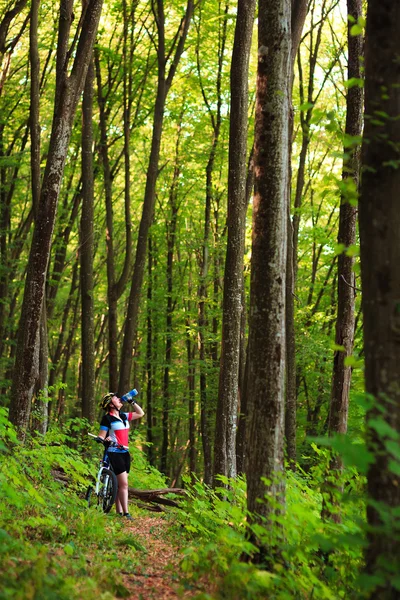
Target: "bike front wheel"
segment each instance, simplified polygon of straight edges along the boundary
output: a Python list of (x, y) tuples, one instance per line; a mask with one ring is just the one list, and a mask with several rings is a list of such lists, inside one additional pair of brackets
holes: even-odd
[(116, 499), (117, 494), (118, 486), (117, 478), (114, 472), (107, 468), (103, 468), (100, 477), (100, 484), (98, 496), (98, 502), (104, 512), (107, 513), (110, 511)]
[(92, 500), (93, 491), (94, 491), (92, 486), (88, 486), (85, 496), (85, 499), (87, 503), (88, 507), (90, 507)]

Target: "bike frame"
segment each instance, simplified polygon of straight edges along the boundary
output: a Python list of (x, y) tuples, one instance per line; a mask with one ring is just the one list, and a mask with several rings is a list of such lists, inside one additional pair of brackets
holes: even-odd
[[(97, 497), (99, 494), (101, 481), (101, 477), (103, 470), (108, 469), (113, 471), (111, 464), (110, 462), (106, 463), (104, 459), (105, 454), (106, 456), (106, 450), (105, 453), (103, 457), (104, 458), (100, 460), (100, 468), (99, 468), (96, 480), (95, 493)], [(108, 481), (109, 476), (107, 474), (105, 477), (105, 482)]]
[[(109, 512), (113, 504), (114, 504), (118, 488), (118, 481), (108, 457), (108, 443), (104, 439), (89, 433), (88, 435), (94, 438), (105, 447), (102, 459), (100, 461), (100, 466), (97, 474), (95, 488), (89, 487), (86, 494), (88, 505), (93, 491), (98, 500), (98, 504), (102, 505), (104, 512)], [(118, 444), (112, 443), (113, 446)]]
[[(104, 469), (108, 469), (114, 472), (110, 461), (108, 457), (107, 451), (106, 447), (104, 451), (103, 457), (100, 461), (100, 467), (97, 474), (95, 491), (96, 495), (98, 495), (101, 481), (101, 476), (102, 472)], [(93, 435), (92, 433), (87, 434), (91, 437), (98, 439), (98, 436)], [(128, 449), (126, 446), (122, 446), (123, 448)], [(106, 477), (108, 478), (108, 474)]]

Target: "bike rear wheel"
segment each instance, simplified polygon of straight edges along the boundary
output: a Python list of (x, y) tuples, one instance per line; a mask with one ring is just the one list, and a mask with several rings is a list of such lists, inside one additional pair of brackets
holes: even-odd
[(104, 512), (107, 513), (110, 511), (116, 499), (117, 494), (118, 486), (117, 478), (114, 472), (107, 468), (103, 468), (100, 477), (100, 486), (98, 496), (98, 503), (101, 507)]

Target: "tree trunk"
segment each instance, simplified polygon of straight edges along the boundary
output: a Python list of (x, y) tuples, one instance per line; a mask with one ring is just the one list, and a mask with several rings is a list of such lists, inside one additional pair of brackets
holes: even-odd
[[(346, 358), (352, 355), (353, 349), (355, 317), (355, 294), (354, 259), (353, 254), (346, 251), (356, 243), (357, 208), (354, 196), (359, 187), (360, 165), (360, 148), (358, 140), (362, 133), (363, 105), (363, 90), (358, 84), (348, 88), (346, 103), (346, 120), (345, 135), (347, 139), (353, 138), (351, 147), (345, 146), (344, 152), (349, 154), (349, 158), (343, 162), (342, 181), (348, 191), (342, 194), (339, 219), (338, 246), (344, 248), (338, 257), (338, 270), (337, 291), (338, 303), (336, 325), (335, 344), (342, 348), (335, 350), (333, 365), (328, 431), (330, 436), (336, 433), (345, 434), (347, 430), (349, 400), (352, 366), (345, 364)], [(363, 51), (363, 40), (361, 35), (353, 36), (350, 29), (362, 16), (362, 0), (347, 0), (348, 18), (348, 80), (356, 79), (361, 80), (361, 63)], [(337, 480), (343, 462), (337, 454), (332, 460), (330, 466), (333, 479)], [(340, 516), (337, 512), (331, 515), (329, 510), (324, 516), (331, 516), (336, 522), (340, 521)], [(330, 502), (336, 503), (333, 495)]]
[[(35, 216), (39, 205), (41, 173), (40, 168), (40, 134), (39, 111), (40, 77), (40, 66), (37, 35), (38, 29), (38, 16), (40, 0), (33, 0), (31, 8), (30, 31), (30, 54), (31, 76), (30, 103), (31, 162), (31, 183), (33, 208)], [(42, 307), (39, 338), (39, 358), (37, 363), (38, 371), (36, 375), (35, 392), (34, 418), (32, 420), (32, 429), (42, 434), (46, 432), (48, 424), (48, 403), (47, 399), (48, 391), (48, 348), (46, 303), (44, 299)]]
[[(132, 230), (130, 200), (130, 127), (132, 99), (132, 74), (131, 70), (133, 46), (130, 37), (129, 30), (133, 31), (135, 26), (135, 5), (129, 13), (126, 0), (122, 3), (123, 21), (123, 65), (123, 123), (124, 145), (123, 151), (124, 165), (125, 231), (125, 249), (123, 265), (120, 275), (117, 276), (115, 260), (113, 177), (113, 172), (110, 162), (109, 150), (110, 144), (107, 130), (111, 104), (113, 96), (110, 92), (115, 92), (121, 78), (115, 78), (109, 69), (107, 82), (102, 85), (100, 56), (97, 50), (96, 55), (96, 71), (98, 87), (98, 100), (100, 112), (100, 122), (101, 152), (103, 167), (105, 191), (106, 217), (107, 275), (107, 285), (109, 321), (109, 352), (108, 356), (109, 368), (109, 389), (117, 391), (118, 385), (118, 339), (119, 335), (118, 318), (118, 301), (124, 291), (130, 273), (132, 250)], [(131, 386), (121, 391), (126, 392)]]
[(93, 96), (94, 66), (92, 60), (90, 64), (86, 79), (83, 98), (82, 119), (82, 209), (80, 227), (80, 277), (82, 309), (81, 314), (82, 378), (82, 416), (87, 419), (90, 423), (94, 423), (96, 416), (95, 393), (94, 310), (94, 292), (93, 269), (94, 245), (94, 195), (93, 156), (93, 128), (92, 124), (93, 114)]
[[(297, 431), (297, 398), (296, 375), (296, 347), (295, 324), (295, 287), (294, 264), (293, 231), (292, 222), (289, 213), (287, 226), (288, 228), (287, 243), (286, 286), (286, 382), (285, 419), (285, 434), (287, 459), (290, 467), (293, 471), (296, 470), (297, 451), (296, 437)], [(289, 203), (290, 201), (290, 191), (289, 193)], [(291, 148), (288, 153), (291, 154)]]
[(397, 514), (400, 503), (400, 481), (398, 465), (398, 442), (400, 430), (400, 269), (400, 217), (398, 195), (400, 187), (399, 152), (400, 142), (400, 74), (397, 57), (400, 53), (400, 4), (386, 0), (370, 0), (368, 4), (365, 50), (365, 125), (362, 152), (362, 176), (359, 215), (361, 250), (361, 269), (363, 296), (365, 367), (366, 391), (373, 399), (373, 405), (367, 416), (367, 436), (369, 450), (375, 455), (367, 473), (369, 500), (367, 514), (369, 529), (366, 556), (366, 571), (380, 578), (370, 596), (376, 600), (398, 598), (399, 592), (395, 583), (400, 553), (400, 539)]
[(236, 445), (237, 463), (237, 474), (244, 474), (246, 469), (246, 427), (248, 412), (248, 354), (248, 345), (247, 345), (243, 362), (244, 366), (242, 379), (241, 377), (239, 392), (240, 396), (239, 416)]
[[(236, 444), (237, 466), (237, 472), (241, 474), (245, 473), (246, 435), (247, 403), (248, 345), (246, 335), (247, 314), (246, 299), (246, 292), (243, 280), (242, 289), (242, 309), (241, 322), (240, 345), (239, 382), (239, 397), (238, 422)], [(254, 190), (254, 143), (249, 156), (246, 184), (246, 206), (248, 206)], [(244, 279), (244, 272), (242, 276)]]
[(229, 477), (236, 477), (236, 428), (239, 393), (239, 359), (242, 305), (243, 267), (246, 209), (246, 175), (248, 112), (248, 71), (256, 1), (239, 0), (231, 67), (231, 102), (228, 187), (228, 236), (224, 278), (224, 289), (221, 360), (215, 437), (214, 476), (220, 474)]
[[(350, 158), (344, 161), (342, 178), (344, 183), (352, 180), (355, 184), (350, 186), (349, 192), (342, 195), (341, 201), (339, 222), (338, 241), (339, 246), (343, 246), (343, 250), (338, 258), (338, 311), (337, 315), (335, 344), (343, 347), (342, 351), (335, 351), (332, 382), (332, 392), (329, 421), (329, 432), (346, 433), (349, 395), (351, 376), (351, 366), (345, 364), (345, 358), (352, 355), (353, 346), (355, 315), (354, 311), (355, 283), (353, 270), (354, 260), (351, 252), (347, 253), (348, 249), (356, 243), (356, 231), (357, 209), (355, 205), (354, 190), (358, 190), (360, 170), (360, 149), (358, 142), (362, 132), (363, 94), (362, 88), (357, 84), (348, 89), (347, 96), (347, 106), (345, 135), (353, 138), (352, 143), (352, 149), (345, 147), (345, 152), (350, 153)], [(348, 79), (356, 78), (361, 79), (361, 63), (363, 51), (363, 41), (361, 35), (354, 36), (350, 33), (353, 22), (358, 22), (362, 15), (362, 0), (347, 0), (348, 15), (353, 18), (348, 25)]]
[(0, 343), (1, 355), (3, 355), (3, 351), (4, 346), (3, 342), (6, 325), (6, 304), (5, 300), (9, 292), (8, 255), (8, 238), (7, 231), (9, 230), (10, 214), (10, 208), (7, 201), (6, 185), (6, 168), (3, 164), (5, 155), (4, 138), (4, 130), (5, 126), (2, 122), (0, 125), (0, 157), (1, 161), (0, 166), (0, 268), (0, 297), (3, 301), (0, 304)]
[(169, 219), (166, 224), (167, 238), (167, 266), (166, 271), (167, 291), (166, 324), (165, 365), (163, 383), (163, 408), (162, 429), (163, 437), (162, 441), (160, 471), (166, 475), (168, 474), (168, 459), (169, 433), (168, 428), (170, 404), (170, 373), (172, 357), (172, 334), (174, 302), (173, 301), (173, 271), (176, 233), (178, 214), (178, 206), (177, 199), (179, 179), (181, 173), (180, 166), (181, 159), (180, 154), (181, 126), (183, 115), (183, 108), (182, 110), (178, 125), (178, 130), (175, 148), (175, 160), (172, 184), (171, 184), (169, 196), (169, 206), (170, 214)]
[(141, 220), (139, 228), (133, 276), (129, 299), (120, 364), (119, 392), (126, 391), (129, 387), (133, 350), (136, 337), (141, 290), (144, 273), (148, 236), (153, 217), (156, 194), (156, 183), (158, 174), (161, 139), (163, 124), (165, 102), (184, 48), (194, 6), (193, 0), (188, 0), (185, 15), (181, 23), (179, 37), (169, 71), (166, 78), (166, 56), (164, 4), (163, 0), (151, 0), (156, 19), (158, 34), (157, 58), (158, 62), (158, 77), (157, 92), (154, 113), (151, 149), (147, 171), (145, 193)]
[(107, 118), (106, 101), (103, 95), (103, 86), (101, 78), (101, 69), (99, 52), (96, 49), (95, 57), (99, 111), (100, 113), (100, 146), (104, 180), (104, 189), (106, 212), (106, 242), (107, 254), (106, 258), (107, 272), (108, 327), (108, 352), (109, 374), (109, 389), (116, 392), (118, 379), (118, 343), (117, 302), (114, 247), (114, 225), (113, 208), (111, 168), (108, 149)]
[(292, 0), (292, 12), (291, 27), (292, 35), (291, 58), (290, 112), (289, 133), (289, 170), (287, 210), (288, 218), (286, 281), (286, 392), (285, 415), (285, 431), (287, 458), (292, 469), (295, 470), (296, 460), (296, 427), (297, 413), (296, 378), (296, 352), (294, 302), (295, 292), (295, 269), (294, 262), (298, 263), (297, 258), (294, 254), (293, 228), (290, 216), (291, 204), (291, 181), (292, 171), (291, 167), (292, 151), (293, 123), (292, 92), (294, 76), (294, 65), (299, 46), (307, 10), (307, 0)]
[(147, 384), (146, 397), (147, 403), (146, 407), (147, 429), (147, 435), (148, 449), (147, 454), (150, 465), (155, 466), (153, 442), (153, 356), (153, 330), (152, 313), (153, 279), (152, 270), (153, 266), (152, 253), (152, 239), (149, 235), (148, 246), (148, 270), (147, 293), (147, 331), (146, 354), (146, 362)]
[[(212, 110), (208, 95), (201, 74), (201, 66), (199, 44), (199, 36), (196, 51), (198, 75), (202, 94), (210, 118), (212, 129), (212, 141), (206, 167), (206, 192), (204, 214), (204, 229), (201, 252), (198, 294), (198, 343), (200, 363), (200, 405), (201, 415), (200, 424), (204, 461), (204, 482), (208, 485), (212, 485), (213, 475), (212, 444), (211, 438), (212, 434), (212, 421), (214, 417), (214, 412), (211, 408), (209, 398), (207, 394), (208, 383), (207, 362), (210, 355), (215, 366), (217, 354), (215, 344), (207, 344), (207, 331), (209, 327), (209, 321), (207, 308), (208, 304), (210, 259), (211, 231), (211, 215), (212, 203), (214, 199), (214, 172), (215, 160), (220, 138), (222, 115), (221, 79), (225, 48), (228, 5), (225, 1), (224, 13), (219, 12), (219, 35), (217, 52), (218, 62), (215, 85), (216, 89), (216, 111)], [(213, 328), (217, 320), (213, 318)], [(215, 290), (215, 277), (214, 279), (214, 292)], [(221, 10), (221, 2), (218, 9)]]
[[(253, 217), (249, 334), (249, 375), (247, 435), (247, 458), (248, 508), (251, 514), (250, 520), (257, 522), (277, 511), (275, 503), (284, 504), (284, 466), (283, 443), (285, 358), (285, 307), (287, 207), (289, 128), (289, 104), (291, 76), (290, 60), (291, 46), (291, 2), (287, 0), (261, 0), (259, 4), (258, 27), (258, 63), (255, 142), (255, 189)], [(268, 556), (268, 550), (259, 539), (253, 539), (260, 551), (256, 559), (262, 561)], [(267, 492), (273, 503), (264, 500)]]
[(60, 328), (56, 346), (51, 356), (52, 368), (50, 372), (49, 383), (49, 387), (53, 388), (61, 371), (61, 362), (63, 353), (65, 349), (65, 339), (67, 335), (68, 327), (68, 320), (72, 311), (73, 300), (78, 284), (78, 263), (75, 262), (72, 269), (70, 289), (67, 300), (65, 303), (61, 320)]
[(67, 26), (69, 31), (72, 14), (67, 2), (63, 1), (61, 7), (59, 38), (59, 53), (57, 59), (58, 73), (56, 89), (55, 108), (50, 143), (30, 252), (17, 343), (16, 366), (11, 389), (10, 420), (19, 429), (19, 435), (24, 439), (29, 420), (36, 365), (35, 359), (38, 341), (42, 306), (45, 288), (45, 281), (56, 214), (59, 194), (74, 116), (83, 87), (101, 12), (102, 0), (90, 0), (84, 17), (71, 73), (67, 75), (63, 41), (68, 37), (64, 30)]
[[(67, 262), (67, 254), (70, 238), (74, 228), (75, 222), (78, 217), (82, 193), (82, 184), (81, 177), (77, 184), (73, 193), (74, 179), (74, 167), (63, 192), (63, 196), (62, 215), (70, 215), (65, 225), (60, 218), (59, 229), (53, 236), (52, 249), (55, 249), (52, 267), (48, 266), (48, 272), (46, 284), (46, 297), (47, 315), (48, 321), (52, 319), (56, 303), (56, 299), (65, 270)], [(72, 159), (75, 167), (78, 161), (78, 147)]]
[[(2, 57), (6, 51), (6, 41), (7, 35), (10, 25), (12, 21), (23, 9), (27, 5), (27, 0), (17, 0), (13, 8), (5, 12), (0, 23), (0, 57)], [(1, 94), (1, 87), (0, 92)]]
[(48, 427), (49, 419), (48, 386), (48, 374), (49, 376), (48, 359), (49, 355), (48, 350), (47, 319), (46, 310), (43, 302), (42, 309), (42, 313), (40, 321), (39, 344), (37, 351), (39, 356), (36, 359), (38, 371), (36, 377), (34, 392), (34, 402), (32, 410), (32, 415), (30, 427), (32, 433), (36, 431), (43, 435), (46, 433)]
[(40, 0), (32, 0), (31, 8), (30, 29), (30, 57), (31, 77), (30, 100), (30, 121), (31, 149), (31, 174), (32, 202), (35, 213), (39, 204), (41, 175), (40, 170), (40, 133), (39, 110), (40, 76), (40, 63), (38, 49), (38, 16)]
[(190, 335), (190, 323), (187, 318), (186, 325), (186, 346), (187, 350), (188, 372), (187, 381), (188, 379), (189, 413), (189, 470), (193, 481), (196, 470), (197, 458), (196, 437), (196, 427), (195, 396), (195, 367), (194, 363), (195, 357), (195, 345), (192, 343)]

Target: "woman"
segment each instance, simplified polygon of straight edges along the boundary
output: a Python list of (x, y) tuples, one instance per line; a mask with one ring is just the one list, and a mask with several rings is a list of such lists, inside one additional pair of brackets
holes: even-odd
[(124, 447), (109, 446), (108, 451), (109, 460), (118, 479), (118, 492), (116, 500), (116, 508), (117, 512), (126, 518), (132, 520), (131, 516), (128, 509), (128, 474), (130, 470), (131, 457), (128, 448), (128, 442), (129, 422), (141, 418), (145, 413), (133, 398), (130, 402), (133, 406), (134, 412), (125, 413), (120, 412), (124, 401), (112, 392), (108, 392), (102, 399), (100, 405), (106, 412), (101, 421), (100, 426), (99, 436), (107, 442), (114, 442)]

